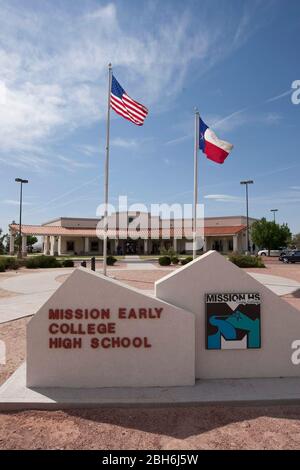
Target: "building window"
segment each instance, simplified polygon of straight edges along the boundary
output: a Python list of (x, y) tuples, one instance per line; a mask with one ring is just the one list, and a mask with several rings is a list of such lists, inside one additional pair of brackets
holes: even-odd
[(66, 247), (67, 251), (74, 251), (74, 241), (67, 241), (66, 243)]
[(135, 217), (130, 217), (129, 216), (128, 221), (129, 224), (133, 222), (134, 218)]
[(99, 248), (99, 244), (98, 241), (91, 241), (91, 251), (93, 251), (97, 252)]
[(231, 239), (229, 239), (228, 244), (228, 249), (229, 251), (233, 251), (233, 240)]

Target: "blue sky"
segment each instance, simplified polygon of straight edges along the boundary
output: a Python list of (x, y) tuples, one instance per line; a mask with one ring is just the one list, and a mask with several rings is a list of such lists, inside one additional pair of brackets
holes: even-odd
[(41, 223), (59, 216), (95, 216), (97, 206), (103, 202), (103, 178), (105, 147), (105, 124), (107, 89), (107, 63), (112, 61), (115, 76), (130, 95), (149, 108), (149, 115), (143, 127), (137, 127), (112, 112), (111, 130), (110, 201), (114, 204), (119, 194), (128, 195), (129, 203), (190, 203), (193, 198), (193, 109), (197, 105), (203, 119), (215, 130), (218, 136), (233, 143), (235, 148), (223, 166), (215, 164), (199, 153), (199, 202), (205, 202), (205, 216), (241, 214), (245, 212), (244, 189), (239, 183), (241, 179), (253, 179), (255, 183), (250, 189), (250, 216), (271, 218), (270, 209), (278, 208), (278, 222), (288, 222), (293, 232), (300, 232), (300, 131), (300, 107), (291, 102), (291, 83), (300, 78), (298, 46), (300, 26), (300, 2), (296, 0), (231, 1), (227, 0), (146, 1), (122, 0), (113, 1), (29, 0), (0, 0), (0, 226), (5, 230), (12, 219), (18, 220), (19, 187), (14, 181), (15, 177), (29, 178), (30, 182), (24, 189), (24, 223)]

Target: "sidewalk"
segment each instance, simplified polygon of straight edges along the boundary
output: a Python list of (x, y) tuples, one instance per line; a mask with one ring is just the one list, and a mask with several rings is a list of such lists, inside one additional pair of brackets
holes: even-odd
[[(23, 274), (21, 273), (16, 276), (11, 276), (0, 281), (0, 288), (6, 291), (10, 296), (0, 298), (0, 324), (6, 322), (34, 314), (41, 306), (61, 284), (60, 278), (65, 275), (69, 275), (74, 268), (61, 268)], [(138, 288), (143, 292), (153, 295), (154, 282), (167, 274), (175, 268), (163, 267), (156, 266), (150, 261), (141, 260), (138, 256), (127, 256), (124, 261), (126, 267), (122, 268), (121, 266), (117, 269), (110, 269), (108, 272), (110, 276), (123, 282)], [(296, 296), (300, 290), (300, 282), (288, 278), (266, 274), (259, 272), (249, 272), (250, 275), (267, 287), (279, 296), (285, 296), (289, 295)], [(136, 279), (131, 280), (129, 274)], [(103, 270), (96, 270), (101, 273)]]
[(50, 269), (43, 272), (38, 272), (30, 274), (22, 274), (2, 280), (0, 280), (0, 288), (18, 295), (0, 298), (0, 324), (34, 314), (60, 285), (60, 284), (56, 279), (59, 275), (70, 274), (74, 268), (60, 269)]
[(127, 265), (127, 268), (131, 270), (155, 270), (160, 268), (154, 264), (151, 260), (147, 261), (148, 260), (143, 260), (138, 256), (134, 255), (125, 256), (124, 261)]

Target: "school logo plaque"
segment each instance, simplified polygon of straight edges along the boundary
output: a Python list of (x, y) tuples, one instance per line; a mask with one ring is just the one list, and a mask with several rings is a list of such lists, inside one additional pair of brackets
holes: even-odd
[(260, 293), (212, 293), (205, 295), (206, 309), (206, 349), (210, 350), (239, 349), (257, 349), (261, 347), (261, 315), (260, 311), (261, 301)]

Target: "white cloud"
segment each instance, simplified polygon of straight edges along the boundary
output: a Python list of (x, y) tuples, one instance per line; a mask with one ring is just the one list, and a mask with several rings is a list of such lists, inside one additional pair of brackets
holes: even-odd
[(78, 152), (85, 154), (83, 155), (90, 156), (96, 155), (104, 152), (102, 148), (87, 144), (80, 144), (75, 147)]
[(282, 98), (283, 97), (287, 97), (285, 96), (291, 95), (293, 90), (291, 89), (290, 89), (286, 91), (270, 98), (266, 100), (267, 103), (276, 101)]
[(66, 157), (61, 155), (58, 155), (57, 158), (64, 164), (64, 168), (70, 171), (74, 170), (75, 169), (80, 169), (95, 168), (96, 166), (95, 164), (84, 161), (79, 161), (73, 158)]
[(128, 149), (131, 148), (137, 148), (139, 144), (139, 141), (136, 139), (129, 139), (119, 138), (115, 138), (111, 140), (111, 146), (119, 147)]
[(150, 29), (147, 7), (139, 11), (139, 23), (125, 20), (132, 19), (129, 9), (125, 13), (112, 2), (88, 11), (84, 5), (73, 10), (52, 2), (46, 2), (35, 11), (21, 3), (14, 7), (4, 0), (0, 0), (0, 59), (2, 104), (0, 108), (0, 153), (2, 161), (13, 166), (23, 165), (27, 158), (34, 159), (33, 167), (38, 171), (49, 164), (43, 159), (45, 146), (49, 149), (54, 140), (59, 142), (67, 133), (105, 118), (107, 93), (107, 65), (110, 60), (117, 69), (118, 77), (128, 92), (151, 108), (152, 112), (168, 104), (182, 87), (188, 71), (196, 63), (200, 70), (205, 70), (238, 45), (251, 29), (244, 19), (238, 27), (221, 22), (212, 29), (207, 21), (201, 21), (201, 28), (193, 27), (193, 15), (185, 7), (183, 14), (172, 10), (159, 21), (152, 21)]
[(235, 196), (224, 194), (207, 194), (209, 195), (205, 195), (204, 198), (218, 202), (225, 202), (234, 203), (239, 202), (239, 203), (243, 201), (243, 198)]
[[(267, 125), (265, 126), (277, 125), (281, 121), (282, 117), (279, 113), (261, 112), (252, 113), (248, 111), (251, 107), (245, 107), (224, 117), (213, 115), (208, 115), (205, 119), (206, 124), (211, 127), (217, 132), (225, 133), (233, 131), (246, 125)], [(193, 139), (193, 133), (191, 132), (167, 141), (164, 145), (173, 145), (182, 143), (189, 139)], [(190, 118), (188, 124), (191, 129), (192, 127), (192, 123)]]
[[(16, 200), (6, 199), (0, 202), (3, 204), (11, 205), (15, 205), (19, 206), (20, 202), (21, 201)], [(32, 203), (24, 201), (22, 201), (22, 204), (26, 206), (31, 205), (32, 205)]]
[(100, 19), (105, 21), (106, 25), (110, 27), (112, 26), (116, 27), (116, 8), (114, 4), (110, 3), (103, 7), (98, 8), (95, 10), (91, 12), (86, 14), (85, 17), (88, 20), (96, 20)]
[(166, 145), (172, 145), (181, 143), (187, 140), (188, 139), (193, 137), (193, 135), (194, 134), (190, 133), (174, 139), (172, 139), (166, 142)]
[(223, 132), (229, 132), (235, 130), (240, 127), (252, 125), (264, 125), (268, 126), (277, 124), (281, 121), (282, 117), (279, 113), (269, 112), (258, 112), (254, 113), (247, 110), (250, 108), (244, 108), (240, 110), (235, 112), (224, 118), (209, 117), (208, 122), (215, 130)]

